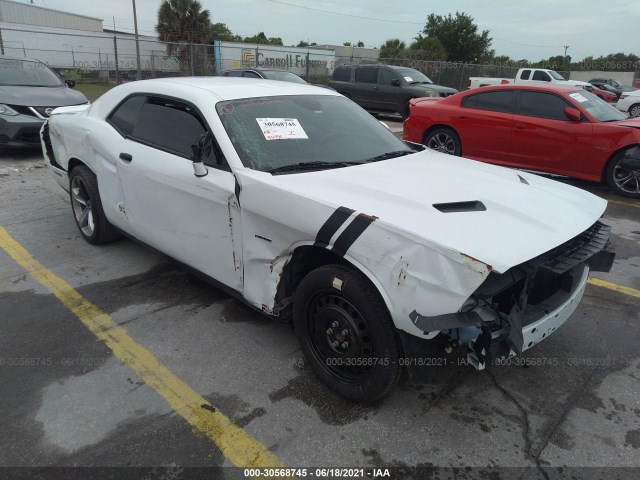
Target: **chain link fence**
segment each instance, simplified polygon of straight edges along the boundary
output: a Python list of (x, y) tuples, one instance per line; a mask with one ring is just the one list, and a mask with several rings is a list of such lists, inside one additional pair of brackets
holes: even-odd
[[(569, 73), (560, 65), (523, 65), (511, 63), (483, 65), (472, 63), (425, 60), (426, 52), (417, 52), (410, 58), (375, 58), (377, 52), (372, 49), (369, 56), (339, 55), (333, 49), (313, 47), (304, 48), (217, 42), (207, 45), (191, 43), (166, 43), (149, 36), (139, 36), (140, 75), (142, 79), (189, 75), (215, 75), (223, 70), (234, 68), (264, 68), (284, 70), (297, 74), (311, 83), (327, 84), (335, 66), (343, 64), (390, 64), (414, 68), (424, 73), (435, 83), (461, 90), (467, 89), (469, 76), (514, 78), (519, 68), (527, 66), (554, 69), (569, 79)], [(131, 35), (107, 32), (79, 34), (70, 30), (21, 28), (0, 24), (0, 54), (39, 60), (58, 72), (63, 78), (75, 80), (78, 89), (82, 91), (92, 100), (116, 84), (138, 79), (138, 61), (135, 38)], [(640, 69), (634, 73), (634, 87), (640, 78)]]

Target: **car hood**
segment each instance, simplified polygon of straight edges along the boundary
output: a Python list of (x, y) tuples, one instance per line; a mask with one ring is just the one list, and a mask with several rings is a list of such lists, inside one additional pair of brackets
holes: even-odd
[(23, 106), (45, 106), (50, 107), (75, 105), (87, 102), (87, 98), (80, 92), (71, 89), (65, 86), (53, 87), (13, 86), (0, 86), (0, 103)]
[(562, 82), (562, 84), (564, 84), (574, 86), (578, 86), (582, 87), (587, 86), (591, 87), (592, 85), (587, 82), (572, 80), (567, 80)]
[(458, 90), (452, 88), (434, 84), (423, 84), (419, 86), (428, 89), (433, 90), (439, 93), (449, 93), (451, 94), (458, 93)]
[(640, 129), (640, 118), (633, 119), (629, 118), (631, 119), (622, 120), (622, 121), (615, 122), (615, 124), (620, 126), (633, 128)]
[[(342, 206), (377, 217), (377, 225), (398, 231), (420, 243), (455, 250), (489, 265), (499, 273), (548, 251), (573, 238), (595, 223), (603, 215), (607, 202), (583, 190), (532, 174), (495, 166), (425, 150), (414, 154), (385, 161), (351, 167), (271, 177), (273, 182), (280, 187), (337, 207)], [(455, 202), (481, 202), (487, 210), (445, 213), (435, 208), (433, 204), (445, 204)]]

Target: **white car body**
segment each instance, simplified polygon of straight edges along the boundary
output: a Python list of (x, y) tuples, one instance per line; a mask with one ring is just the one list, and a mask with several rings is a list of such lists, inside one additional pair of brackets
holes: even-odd
[(615, 106), (619, 110), (628, 113), (633, 117), (640, 117), (640, 90), (636, 90), (629, 92), (623, 92), (620, 97)]
[[(583, 87), (593, 87), (587, 82), (574, 80), (558, 79), (554, 77), (560, 75), (553, 70), (536, 68), (520, 68), (515, 78), (476, 77), (470, 77), (468, 87), (470, 89), (493, 85), (497, 85), (514, 83), (523, 84), (553, 84)], [(531, 78), (537, 71), (545, 80), (531, 80)], [(522, 78), (523, 72), (529, 72), (529, 79)]]
[[(324, 249), (339, 256), (373, 283), (386, 305), (397, 329), (419, 339), (434, 339), (442, 329), (425, 330), (416, 319), (458, 314), (475, 291), (492, 275), (496, 277), (571, 240), (592, 227), (603, 214), (607, 202), (589, 193), (542, 177), (425, 150), (388, 161), (320, 171), (275, 175), (244, 166), (213, 106), (225, 100), (284, 95), (340, 96), (335, 92), (306, 85), (228, 78), (176, 78), (129, 83), (109, 91), (88, 108), (72, 107), (55, 110), (48, 124), (54, 158), (43, 143), (44, 154), (58, 184), (69, 190), (69, 163), (81, 161), (96, 174), (105, 215), (111, 224), (131, 236), (206, 274), (259, 310), (274, 316), (282, 309), (281, 277), (301, 247)], [(129, 95), (140, 91), (183, 99), (199, 106), (232, 171), (209, 168), (208, 176), (196, 177), (189, 161), (122, 137), (105, 120), (114, 107)], [(522, 350), (532, 346), (560, 325), (576, 308), (584, 291), (588, 270), (585, 266), (565, 300), (524, 328)], [(444, 213), (433, 206), (460, 202), (475, 202), (486, 209)], [(120, 162), (117, 153), (127, 151), (134, 157), (131, 163)], [(343, 223), (330, 224), (337, 210), (344, 213)], [(478, 306), (479, 316), (493, 314)], [(481, 369), (485, 364), (476, 358), (474, 363)]]

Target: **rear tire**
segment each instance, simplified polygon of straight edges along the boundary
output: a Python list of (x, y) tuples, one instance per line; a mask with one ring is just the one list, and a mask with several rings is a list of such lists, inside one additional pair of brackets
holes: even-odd
[(423, 144), (429, 148), (436, 151), (456, 156), (461, 156), (462, 151), (460, 139), (456, 132), (449, 128), (442, 127), (444, 128), (438, 128), (428, 133), (425, 138)]
[(606, 177), (606, 181), (610, 188), (620, 195), (636, 198), (640, 198), (640, 159), (625, 158), (626, 150), (618, 154), (612, 159), (607, 168)]
[(87, 167), (83, 165), (79, 165), (72, 170), (70, 176), (70, 199), (75, 221), (82, 236), (86, 241), (92, 244), (97, 245), (111, 242), (116, 240), (120, 237), (120, 233), (108, 222), (104, 213), (99, 193), (97, 179), (94, 173)]
[(365, 277), (349, 268), (339, 265), (328, 265), (312, 270), (299, 284), (294, 295), (293, 314), (295, 331), (304, 353), (316, 375), (328, 386), (342, 395), (356, 402), (372, 402), (390, 393), (399, 381), (402, 369), (399, 364), (400, 346), (396, 328), (384, 302), (375, 288)]
[(640, 117), (640, 104), (633, 104), (629, 109), (629, 115), (634, 118)]

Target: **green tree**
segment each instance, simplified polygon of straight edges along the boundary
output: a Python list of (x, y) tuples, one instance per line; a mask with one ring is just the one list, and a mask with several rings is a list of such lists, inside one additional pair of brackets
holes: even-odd
[(257, 34), (249, 37), (245, 37), (243, 40), (244, 43), (252, 43), (270, 45), (278, 45), (282, 46), (283, 44), (281, 37), (270, 37), (268, 38), (264, 32), (260, 32)]
[(233, 33), (225, 23), (216, 23), (211, 25), (211, 37), (215, 40), (221, 41), (242, 42), (242, 36)]
[(447, 60), (447, 53), (442, 44), (437, 38), (425, 37), (419, 34), (409, 48), (409, 52), (411, 59), (428, 60)]
[(383, 61), (387, 61), (387, 59), (396, 59), (405, 57), (407, 48), (405, 42), (399, 39), (395, 38), (386, 40), (380, 47), (379, 54), (379, 58)]
[(481, 58), (489, 51), (492, 41), (489, 30), (484, 30), (479, 33), (478, 28), (472, 17), (464, 13), (456, 12), (455, 16), (449, 14), (445, 16), (432, 14), (428, 15), (426, 24), (421, 33), (426, 37), (431, 38), (437, 38), (441, 43), (447, 53), (447, 60), (452, 61), (461, 61), (474, 62)]
[(169, 42), (166, 47), (167, 55), (176, 58), (180, 65), (181, 71), (189, 72), (192, 64), (202, 65), (202, 63), (191, 57), (192, 48), (179, 42), (206, 44), (210, 42), (212, 33), (209, 10), (202, 10), (202, 4), (197, 0), (163, 0), (159, 8), (156, 29), (161, 41)]
[(360, 41), (359, 40), (355, 46), (358, 47), (362, 47), (366, 46), (364, 44), (364, 42)]

